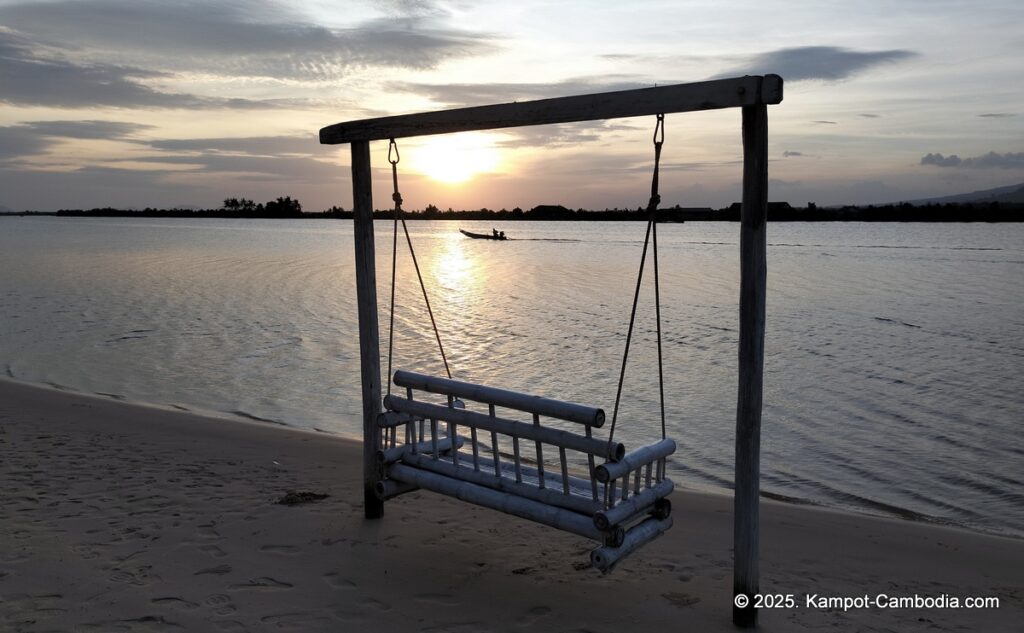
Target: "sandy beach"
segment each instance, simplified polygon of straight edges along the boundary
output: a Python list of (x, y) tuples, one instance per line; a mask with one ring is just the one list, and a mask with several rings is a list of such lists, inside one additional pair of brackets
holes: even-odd
[[(425, 492), (412, 493), (387, 503), (383, 521), (362, 519), (358, 445), (342, 438), (276, 426), (217, 419), (9, 382), (0, 382), (0, 463), (4, 485), (0, 516), (0, 630), (9, 631), (630, 631), (731, 631), (732, 509), (730, 497), (682, 492), (673, 497), (675, 529), (605, 576), (588, 567), (589, 541)], [(761, 591), (793, 596), (794, 606), (760, 611), (760, 631), (1012, 631), (1024, 620), (1024, 542), (955, 529), (763, 501)], [(998, 608), (828, 608), (807, 604), (807, 598), (879, 596), (964, 600), (969, 597), (997, 597)], [(315, 492), (328, 497), (294, 506), (277, 503), (289, 492)]]

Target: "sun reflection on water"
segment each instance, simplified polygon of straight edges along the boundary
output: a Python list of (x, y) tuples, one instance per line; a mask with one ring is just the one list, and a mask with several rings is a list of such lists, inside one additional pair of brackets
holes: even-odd
[[(440, 246), (434, 265), (434, 274), (440, 286), (449, 291), (454, 291), (460, 294), (463, 298), (471, 294), (479, 283), (480, 276), (477, 269), (479, 263), (470, 257), (464, 247), (464, 240), (459, 233), (445, 236)], [(446, 299), (451, 300), (452, 296)]]

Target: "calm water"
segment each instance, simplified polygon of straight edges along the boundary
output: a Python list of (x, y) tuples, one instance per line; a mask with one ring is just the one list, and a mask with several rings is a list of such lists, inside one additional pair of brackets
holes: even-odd
[[(949, 522), (1024, 537), (1024, 309), (1024, 225), (849, 224), (776, 224), (769, 227), (769, 282), (762, 468), (767, 493), (860, 511)], [(351, 224), (343, 221), (266, 221), (78, 219), (0, 217), (0, 373), (21, 380), (203, 412), (247, 416), (347, 435), (360, 433), (358, 355)], [(455, 377), (611, 408), (644, 226), (640, 224), (517, 223), (495, 226), (516, 239), (503, 243), (468, 240), (455, 229), (489, 231), (491, 224), (410, 223)], [(660, 227), (669, 433), (680, 442), (672, 467), (683, 488), (720, 489), (730, 486), (736, 392), (738, 224), (690, 223)], [(617, 435), (630, 446), (659, 436), (652, 294), (644, 292)], [(400, 261), (395, 366), (436, 373), (443, 372), (407, 255)], [(390, 224), (377, 223), (383, 351), (386, 343)]]

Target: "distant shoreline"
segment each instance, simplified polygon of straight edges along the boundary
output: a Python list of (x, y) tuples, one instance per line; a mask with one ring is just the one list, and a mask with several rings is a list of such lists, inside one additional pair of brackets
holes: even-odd
[[(990, 223), (1024, 222), (1024, 204), (991, 202), (983, 203), (955, 203), (916, 205), (908, 203), (877, 205), (833, 207), (794, 207), (784, 202), (772, 202), (768, 208), (768, 220), (774, 222), (982, 222)], [(608, 209), (604, 210), (569, 209), (559, 205), (541, 205), (526, 211), (519, 209), (440, 210), (432, 206), (422, 211), (406, 211), (403, 216), (408, 220), (484, 221), (645, 221), (649, 216), (645, 210)], [(260, 219), (352, 219), (354, 213), (336, 207), (323, 212), (273, 213), (227, 209), (159, 209), (129, 210), (109, 208), (65, 209), (53, 212), (32, 211), (0, 212), (0, 216), (28, 217), (32, 216), (83, 217)], [(722, 209), (672, 207), (658, 210), (659, 220), (663, 222), (722, 221), (739, 221), (740, 203)], [(374, 219), (393, 219), (393, 210), (374, 210)]]

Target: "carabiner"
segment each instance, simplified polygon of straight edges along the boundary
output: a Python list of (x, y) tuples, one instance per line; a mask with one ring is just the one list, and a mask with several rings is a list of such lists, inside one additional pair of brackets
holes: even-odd
[(389, 144), (388, 155), (388, 159), (389, 163), (393, 165), (397, 165), (400, 161), (400, 157), (398, 147), (396, 142), (394, 138), (391, 138)]

